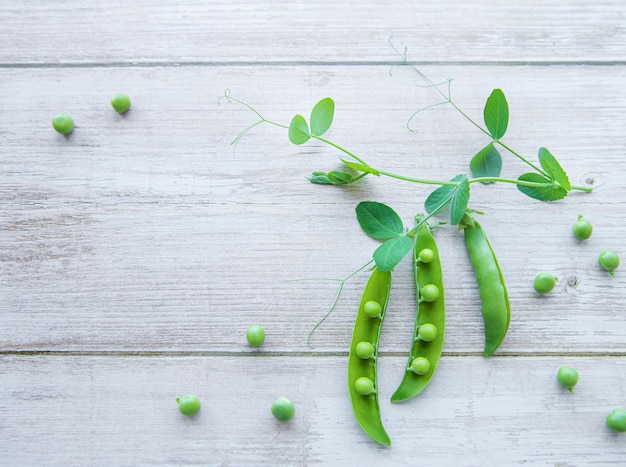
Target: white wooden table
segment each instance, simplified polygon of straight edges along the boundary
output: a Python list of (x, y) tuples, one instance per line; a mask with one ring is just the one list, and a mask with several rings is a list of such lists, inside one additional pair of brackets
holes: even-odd
[[(7, 466), (315, 465), (460, 466), (543, 465), (626, 465), (626, 436), (611, 432), (604, 424), (609, 409), (626, 406), (626, 272), (607, 275), (595, 262), (604, 247), (626, 255), (624, 194), (626, 169), (626, 4), (620, 0), (438, 1), (157, 1), (34, 1), (0, 3), (0, 464)], [(227, 88), (271, 119), (285, 123), (327, 95), (338, 105), (328, 138), (361, 155), (375, 166), (412, 176), (445, 180), (466, 171), (470, 156), (489, 141), (450, 108), (441, 105), (415, 119), (419, 132), (409, 132), (405, 122), (415, 110), (440, 100), (393, 51), (390, 41), (435, 82), (453, 78), (453, 99), (478, 121), (490, 90), (503, 88), (511, 109), (507, 143), (532, 159), (540, 146), (547, 146), (564, 165), (573, 183), (594, 186), (593, 194), (574, 193), (561, 202), (541, 203), (524, 197), (511, 185), (474, 186), (471, 207), (486, 212), (482, 219), (507, 280), (512, 308), (510, 333), (494, 357), (482, 358), (483, 326), (475, 279), (459, 232), (447, 225), (436, 232), (443, 262), (448, 322), (443, 357), (432, 384), (414, 400), (393, 405), (388, 401), (402, 374), (413, 327), (415, 298), (409, 261), (396, 267), (391, 302), (380, 342), (379, 377), (382, 418), (394, 445), (380, 447), (362, 432), (352, 415), (346, 380), (347, 353), (357, 304), (368, 274), (361, 273), (348, 282), (334, 312), (306, 344), (308, 333), (334, 302), (336, 282), (288, 282), (297, 278), (345, 277), (369, 260), (377, 243), (361, 232), (353, 210), (360, 200), (389, 203), (409, 223), (432, 188), (373, 176), (345, 189), (308, 184), (311, 171), (338, 168), (338, 152), (322, 144), (290, 145), (283, 130), (262, 125), (250, 131), (234, 152), (230, 143), (255, 117), (247, 108), (217, 101)], [(287, 396), (296, 404), (296, 417), (284, 425), (273, 418), (268, 407), (278, 396)], [(535, 273), (552, 270), (561, 280), (552, 294), (540, 298), (531, 288)], [(200, 415), (187, 419), (177, 412), (175, 397), (195, 392), (204, 403)], [(558, 386), (555, 372), (563, 363), (577, 367), (581, 377), (573, 395)], [(50, 121), (60, 111), (72, 114), (78, 127), (68, 139), (52, 131)], [(569, 229), (580, 212), (595, 225), (592, 239), (577, 243)], [(266, 342), (258, 351), (246, 345), (245, 329), (254, 322), (266, 327)], [(119, 90), (131, 95), (132, 111), (119, 117), (107, 102)], [(520, 162), (506, 155), (503, 176), (516, 177), (525, 170)]]

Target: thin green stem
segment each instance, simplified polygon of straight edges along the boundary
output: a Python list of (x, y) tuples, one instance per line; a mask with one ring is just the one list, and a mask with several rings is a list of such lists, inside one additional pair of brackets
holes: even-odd
[(337, 149), (351, 157), (358, 162), (364, 165), (364, 166), (371, 167), (370, 165), (361, 158), (356, 155), (350, 151), (344, 148), (333, 142), (319, 136), (314, 135), (310, 135), (311, 137), (327, 144)]
[(388, 177), (405, 181), (415, 183), (436, 185), (447, 186), (456, 186), (459, 184), (458, 182), (448, 181), (433, 180), (423, 179), (408, 177), (397, 174), (391, 172), (383, 171), (378, 171), (378, 175), (383, 175)]
[(549, 177), (549, 175), (539, 167), (532, 163), (517, 152), (504, 143), (499, 140), (494, 140), (494, 144), (495, 142), (519, 159), (528, 165), (536, 171), (544, 176)]

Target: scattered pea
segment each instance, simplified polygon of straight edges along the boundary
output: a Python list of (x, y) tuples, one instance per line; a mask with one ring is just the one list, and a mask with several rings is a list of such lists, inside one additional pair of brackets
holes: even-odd
[(120, 114), (124, 113), (129, 110), (131, 104), (129, 96), (123, 93), (116, 93), (111, 100), (111, 104), (114, 109)]
[(587, 220), (581, 215), (579, 215), (577, 220), (574, 224), (572, 228), (573, 234), (578, 240), (586, 240), (590, 238), (592, 234), (593, 229), (591, 223)]
[(59, 133), (66, 136), (72, 133), (74, 129), (74, 121), (70, 115), (62, 113), (55, 116), (52, 121), (52, 125), (55, 130)]
[(436, 285), (432, 284), (427, 284), (422, 287), (421, 292), (421, 297), (423, 301), (429, 302), (433, 302), (438, 299), (440, 294), (439, 289)]
[(419, 252), (418, 256), (418, 260), (424, 263), (430, 263), (433, 261), (435, 256), (433, 250), (429, 248), (424, 248)]
[(573, 393), (573, 387), (577, 384), (578, 380), (578, 373), (575, 369), (570, 366), (565, 365), (559, 368), (557, 375), (557, 380), (560, 385), (568, 390)]
[(607, 271), (613, 276), (615, 269), (617, 269), (620, 263), (620, 258), (618, 254), (614, 251), (610, 249), (604, 249), (600, 254), (598, 260), (599, 264), (601, 268)]
[(375, 318), (380, 317), (382, 310), (381, 304), (376, 301), (369, 301), (364, 304), (363, 308), (363, 312), (368, 316), (372, 318)]
[(264, 341), (265, 337), (265, 332), (263, 327), (255, 324), (250, 326), (247, 330), (246, 334), (246, 338), (249, 344), (254, 347), (258, 347), (262, 345)]
[(201, 409), (201, 404), (198, 398), (194, 395), (186, 395), (176, 399), (178, 404), (179, 410), (182, 414), (188, 416), (192, 416), (196, 414)]
[(547, 272), (541, 272), (536, 275), (534, 282), (534, 288), (538, 293), (542, 294), (546, 294), (553, 290), (558, 280), (558, 278), (551, 273)]
[(288, 398), (284, 397), (279, 397), (272, 403), (271, 407), (271, 411), (274, 417), (278, 420), (284, 422), (292, 419), (295, 413), (295, 406)]
[(371, 343), (366, 341), (362, 341), (357, 344), (355, 348), (355, 352), (357, 356), (362, 359), (369, 359), (373, 357), (375, 352), (375, 348)]
[(626, 410), (619, 408), (617, 408), (610, 411), (606, 419), (606, 423), (609, 428), (617, 432), (621, 433), (626, 432)]
[(417, 357), (412, 361), (411, 366), (411, 371), (418, 375), (423, 375), (429, 372), (431, 366), (430, 362), (427, 358), (423, 357)]
[(418, 338), (423, 341), (427, 342), (431, 342), (437, 337), (438, 333), (437, 327), (433, 324), (427, 323), (420, 326), (418, 330)]
[(374, 392), (374, 385), (371, 379), (364, 377), (360, 377), (355, 380), (354, 386), (357, 393), (364, 396), (370, 394)]

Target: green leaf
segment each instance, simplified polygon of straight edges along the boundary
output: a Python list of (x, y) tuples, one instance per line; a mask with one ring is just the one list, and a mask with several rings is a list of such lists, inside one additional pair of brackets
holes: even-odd
[[(446, 185), (442, 185), (430, 194), (425, 201), (424, 205), (426, 210), (431, 213), (440, 211), (443, 205), (448, 204), (452, 199), (457, 186)], [(459, 174), (450, 181), (456, 182), (460, 182), (468, 177), (464, 174)]]
[(377, 268), (384, 272), (389, 272), (401, 261), (412, 248), (414, 242), (408, 237), (404, 235), (389, 239), (381, 245), (374, 251), (373, 255)]
[(357, 219), (361, 227), (367, 235), (379, 240), (386, 240), (403, 234), (404, 228), (402, 221), (398, 215), (393, 209), (386, 205), (378, 202), (365, 201), (358, 204), (356, 208)]
[(466, 175), (460, 182), (460, 183), (456, 188), (452, 196), (450, 207), (450, 220), (452, 225), (457, 225), (462, 220), (468, 205), (470, 194), (470, 187), (468, 179)]
[[(477, 178), (484, 177), (500, 177), (502, 166), (502, 158), (500, 153), (495, 147), (493, 143), (491, 143), (479, 151), (472, 159), (470, 163), (470, 168), (473, 176)], [(495, 182), (482, 182), (486, 184)]]
[(554, 201), (562, 199), (566, 197), (569, 192), (562, 187), (554, 185), (553, 181), (540, 174), (533, 172), (532, 172), (521, 175), (518, 179), (524, 181), (536, 183), (545, 183), (546, 187), (531, 187), (520, 185), (517, 186), (520, 191), (530, 197), (542, 201)]
[(372, 174), (378, 176), (380, 175), (378, 170), (377, 170), (372, 167), (358, 163), (357, 163), (343, 159), (341, 159), (341, 162), (348, 167), (354, 169), (352, 170), (360, 171), (365, 173)]
[(501, 89), (494, 89), (486, 102), (484, 109), (484, 120), (490, 134), (494, 140), (499, 140), (505, 133), (507, 129), (509, 116), (509, 108), (504, 94)]
[(335, 106), (334, 101), (330, 98), (324, 98), (317, 103), (312, 110), (310, 119), (311, 127), (311, 135), (320, 136), (326, 132), (331, 126), (333, 119)]
[(539, 149), (538, 156), (540, 164), (546, 173), (564, 189), (567, 191), (571, 190), (571, 185), (568, 176), (556, 159), (547, 149), (543, 147)]
[(294, 116), (290, 124), (289, 131), (289, 138), (292, 143), (298, 145), (304, 144), (310, 139), (310, 135), (307, 123), (303, 116), (298, 114)]
[(348, 184), (352, 182), (354, 178), (351, 174), (343, 171), (337, 170), (333, 170), (327, 174), (329, 178), (335, 185), (339, 185)]

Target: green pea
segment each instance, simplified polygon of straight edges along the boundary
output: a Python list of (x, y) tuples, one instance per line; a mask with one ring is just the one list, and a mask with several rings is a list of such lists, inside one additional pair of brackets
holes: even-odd
[(71, 116), (64, 113), (62, 113), (55, 116), (52, 121), (52, 125), (55, 130), (59, 133), (63, 135), (68, 135), (72, 133), (74, 129), (74, 121)]
[(584, 219), (582, 215), (579, 215), (577, 220), (574, 224), (572, 228), (573, 234), (578, 240), (586, 240), (590, 238), (592, 234), (593, 229), (591, 224), (588, 220)]
[(249, 326), (246, 332), (246, 338), (249, 344), (254, 347), (258, 347), (262, 345), (264, 341), (265, 337), (265, 332), (263, 327), (257, 324)]
[(123, 93), (116, 93), (111, 100), (111, 104), (115, 111), (121, 114), (129, 110), (131, 103), (129, 96)]
[(373, 357), (375, 352), (375, 348), (371, 343), (366, 341), (362, 341), (357, 344), (355, 348), (355, 352), (358, 358), (363, 359), (369, 359)]
[(609, 428), (617, 432), (621, 433), (626, 432), (626, 410), (619, 408), (617, 408), (610, 411), (606, 419), (606, 423)]
[(284, 397), (279, 397), (272, 403), (271, 407), (271, 411), (274, 417), (278, 420), (284, 422), (292, 419), (295, 413), (295, 406), (288, 398)]
[(431, 365), (429, 360), (424, 357), (418, 357), (412, 360), (411, 367), (411, 371), (418, 375), (423, 375), (427, 373), (430, 369)]
[(565, 365), (559, 368), (557, 375), (557, 380), (560, 385), (565, 388), (572, 392), (575, 385), (577, 384), (579, 375), (575, 369), (570, 366)]
[(364, 396), (374, 393), (374, 385), (371, 379), (364, 377), (360, 377), (355, 380), (354, 386), (357, 393)]
[(434, 259), (435, 255), (432, 249), (428, 248), (424, 248), (419, 252), (418, 256), (418, 260), (424, 263), (431, 263)]
[(620, 258), (618, 254), (614, 251), (610, 249), (606, 249), (600, 253), (598, 260), (599, 264), (601, 268), (607, 271), (613, 276), (615, 269), (617, 269), (620, 263)]
[(418, 330), (418, 338), (426, 342), (431, 342), (437, 337), (438, 333), (437, 327), (433, 324), (427, 323), (420, 326)]
[(433, 302), (439, 298), (440, 294), (439, 288), (433, 284), (427, 284), (422, 287), (421, 292), (421, 297), (423, 301), (429, 302)]
[(369, 301), (364, 304), (363, 308), (363, 312), (368, 316), (371, 318), (376, 318), (381, 316), (382, 308), (380, 304), (376, 301)]
[(559, 278), (548, 272), (541, 272), (536, 275), (533, 285), (536, 291), (541, 294), (546, 294), (553, 290)]
[(194, 395), (186, 395), (176, 399), (178, 404), (179, 410), (182, 414), (188, 416), (192, 416), (199, 412), (201, 404), (198, 398)]

